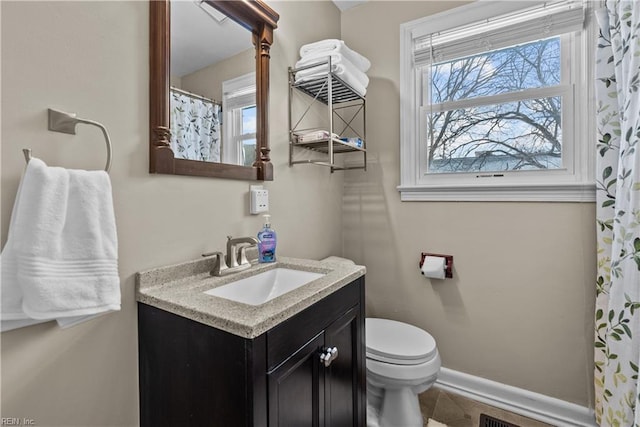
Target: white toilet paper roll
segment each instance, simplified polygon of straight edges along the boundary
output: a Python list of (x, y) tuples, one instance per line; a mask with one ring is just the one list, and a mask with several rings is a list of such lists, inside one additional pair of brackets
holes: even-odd
[(443, 257), (430, 256), (426, 256), (422, 265), (421, 270), (426, 277), (440, 279), (445, 279), (445, 271), (446, 259)]

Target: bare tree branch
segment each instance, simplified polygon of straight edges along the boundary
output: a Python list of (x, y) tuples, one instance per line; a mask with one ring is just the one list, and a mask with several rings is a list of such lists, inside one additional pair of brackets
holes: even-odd
[[(544, 169), (548, 167), (543, 161), (561, 157), (561, 112), (560, 97), (541, 98), (434, 113), (429, 114), (428, 130), (432, 136), (428, 154), (430, 164), (435, 161), (461, 164), (462, 160), (480, 170), (491, 159), (512, 158), (514, 162), (507, 162), (509, 169), (533, 168)], [(559, 83), (559, 42), (554, 38), (511, 48), (487, 53), (432, 66), (431, 85), (431, 103), (439, 103), (519, 91), (535, 87), (545, 87)]]

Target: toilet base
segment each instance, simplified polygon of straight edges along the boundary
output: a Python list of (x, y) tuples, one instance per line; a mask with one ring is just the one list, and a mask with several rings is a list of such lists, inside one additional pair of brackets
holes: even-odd
[(384, 390), (384, 396), (380, 413), (379, 423), (381, 427), (423, 427), (423, 419), (419, 404), (418, 396), (411, 388), (405, 387), (406, 388), (390, 389)]
[(379, 412), (377, 408), (373, 406), (370, 402), (367, 402), (367, 420), (366, 427), (381, 427), (379, 423)]
[(368, 415), (368, 427), (423, 427), (423, 418), (420, 408), (418, 395), (431, 387), (436, 380), (437, 375), (411, 381), (399, 381), (388, 378), (384, 378), (368, 370), (367, 375), (367, 402), (373, 411), (367, 411), (372, 414), (370, 423)]

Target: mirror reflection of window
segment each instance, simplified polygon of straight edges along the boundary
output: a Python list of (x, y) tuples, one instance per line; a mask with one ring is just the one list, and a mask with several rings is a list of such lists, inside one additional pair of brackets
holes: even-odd
[(255, 104), (250, 106), (242, 108), (241, 113), (242, 119), (242, 128), (240, 136), (241, 143), (237, 144), (242, 146), (243, 153), (242, 151), (243, 159), (242, 164), (245, 166), (250, 166), (256, 161), (256, 113), (257, 109)]
[(223, 125), (223, 135), (222, 158), (224, 163), (230, 163), (248, 166), (252, 166), (256, 159), (256, 99), (255, 73), (248, 74), (223, 82), (223, 96), (222, 107), (224, 116)]

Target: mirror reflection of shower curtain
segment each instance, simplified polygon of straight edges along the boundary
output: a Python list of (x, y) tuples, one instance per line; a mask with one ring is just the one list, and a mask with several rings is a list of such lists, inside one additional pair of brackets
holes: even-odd
[(220, 162), (220, 105), (199, 98), (195, 98), (177, 91), (171, 90), (170, 107), (171, 147), (176, 158), (214, 162)]

